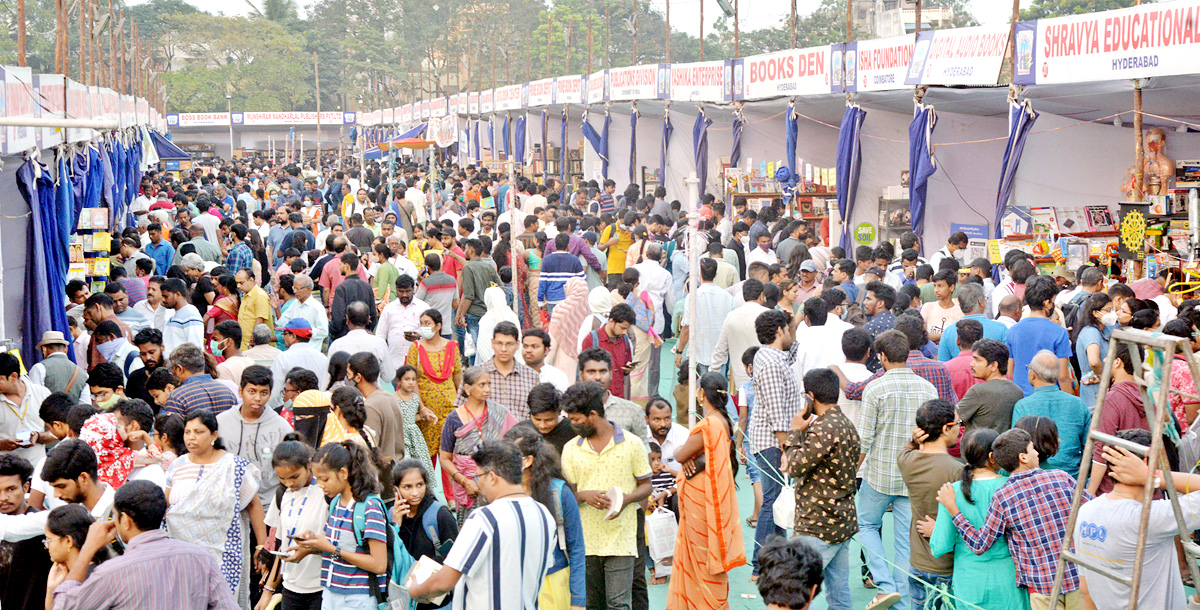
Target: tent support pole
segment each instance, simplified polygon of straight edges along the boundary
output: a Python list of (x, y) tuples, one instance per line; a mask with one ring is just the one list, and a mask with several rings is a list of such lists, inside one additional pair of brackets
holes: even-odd
[(114, 120), (92, 119), (68, 119), (33, 117), (0, 117), (0, 127), (30, 127), (92, 129), (101, 131), (121, 128), (119, 122)]
[(1138, 202), (1145, 201), (1145, 186), (1144, 163), (1145, 159), (1144, 148), (1143, 119), (1142, 111), (1143, 103), (1142, 80), (1135, 80), (1134, 99), (1134, 111), (1133, 128), (1135, 132), (1135, 176), (1133, 200)]

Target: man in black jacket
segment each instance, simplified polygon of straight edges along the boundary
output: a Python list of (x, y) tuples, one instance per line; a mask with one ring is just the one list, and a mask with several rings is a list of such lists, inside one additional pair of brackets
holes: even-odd
[(370, 314), (370, 329), (374, 329), (378, 319), (378, 311), (376, 307), (374, 293), (370, 285), (359, 277), (357, 270), (360, 263), (358, 255), (351, 252), (344, 252), (340, 257), (341, 273), (345, 279), (335, 288), (331, 311), (331, 338), (336, 339), (346, 334), (349, 330), (346, 323), (346, 315), (347, 307), (351, 302), (359, 301), (367, 304)]

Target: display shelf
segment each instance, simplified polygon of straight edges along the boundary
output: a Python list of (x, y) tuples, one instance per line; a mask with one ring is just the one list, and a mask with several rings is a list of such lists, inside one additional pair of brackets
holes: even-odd
[[(1114, 237), (1118, 235), (1118, 231), (1112, 231), (1080, 232), (1070, 233), (1066, 232), (1048, 233), (1057, 237), (1097, 238), (1102, 237)], [(1011, 234), (1002, 238), (1005, 240), (1022, 240), (1033, 239), (1038, 236), (1048, 234), (1046, 233), (1038, 234)]]

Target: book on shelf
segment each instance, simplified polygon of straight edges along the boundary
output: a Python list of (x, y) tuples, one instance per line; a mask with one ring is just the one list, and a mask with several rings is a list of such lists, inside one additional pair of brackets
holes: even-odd
[(1108, 205), (1090, 205), (1085, 207), (1088, 216), (1088, 220), (1092, 230), (1098, 232), (1115, 230), (1115, 225), (1112, 212)]
[(1067, 233), (1076, 233), (1089, 232), (1093, 230), (1091, 227), (1085, 208), (1080, 207), (1057, 208), (1057, 214), (1061, 231)]
[(1031, 221), (1031, 232), (1035, 234), (1056, 233), (1060, 232), (1058, 220), (1055, 208), (1051, 207), (1036, 207), (1029, 210)]

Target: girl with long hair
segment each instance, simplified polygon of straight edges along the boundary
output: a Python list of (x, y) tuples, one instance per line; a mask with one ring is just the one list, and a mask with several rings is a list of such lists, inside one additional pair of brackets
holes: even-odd
[(681, 464), (684, 477), (678, 484), (679, 524), (666, 610), (680, 610), (686, 608), (728, 608), (728, 572), (746, 563), (745, 546), (743, 542), (734, 483), (738, 468), (736, 449), (732, 442), (734, 426), (725, 408), (729, 399), (725, 377), (719, 373), (709, 371), (700, 380), (699, 405), (704, 416), (692, 429), (687, 440), (675, 451), (675, 458)]
[[(952, 580), (955, 595), (968, 604), (983, 608), (1002, 608), (1014, 610), (1029, 610), (1029, 596), (1015, 585), (1015, 568), (1008, 546), (1001, 537), (984, 553), (976, 555), (959, 534), (948, 511), (939, 504), (936, 525), (933, 516), (915, 523), (920, 534), (928, 536), (932, 555), (936, 557), (954, 551), (954, 562)], [(982, 529), (993, 494), (1007, 482), (1007, 477), (1001, 475), (991, 453), (991, 447), (998, 434), (990, 428), (977, 428), (965, 434), (960, 443), (961, 456), (965, 462), (960, 481), (953, 483), (957, 505), (972, 526)]]
[[(400, 404), (403, 421), (403, 431), (405, 442), (405, 455), (418, 460), (431, 473), (434, 469), (427, 446), (418, 427), (418, 421), (427, 422), (437, 420), (437, 415), (422, 405), (418, 388), (418, 375), (415, 367), (405, 365), (396, 370), (396, 388), (395, 395)], [(439, 487), (432, 485), (434, 491)]]
[[(315, 531), (323, 527), (328, 519), (328, 504), (321, 488), (315, 485), (310, 464), (313, 454), (312, 448), (301, 440), (300, 436), (294, 432), (288, 434), (274, 450), (271, 463), (283, 490), (268, 507), (265, 520), (266, 525), (275, 529), (276, 549), (289, 550), (294, 546), (291, 537), (306, 531)], [(264, 588), (268, 600), (274, 592), (281, 595), (280, 609), (285, 610), (321, 610), (321, 561), (313, 555), (294, 562), (280, 562), (277, 556)]]
[[(417, 459), (407, 458), (396, 463), (392, 470), (396, 500), (392, 515), (399, 536), (412, 558), (428, 556), (440, 562), (444, 561), (446, 553), (460, 531), (454, 514), (435, 498), (432, 473)], [(452, 594), (439, 605), (418, 602), (416, 610), (434, 610), (441, 607), (448, 607), (452, 601)]]
[(460, 523), (465, 519), (468, 512), (475, 504), (479, 495), (479, 489), (473, 479), (476, 473), (476, 465), (470, 456), (486, 441), (499, 439), (518, 421), (502, 404), (490, 401), (490, 378), (483, 367), (475, 366), (464, 371), (460, 396), (463, 402), (447, 416), (442, 432), (440, 451), (441, 466), (450, 482), (446, 498), (453, 497)]
[(238, 290), (235, 275), (226, 273), (216, 277), (214, 282), (216, 290), (216, 297), (204, 315), (203, 320), (205, 327), (205, 339), (209, 340), (217, 324), (227, 320), (237, 321), (239, 310)]
[(527, 494), (547, 508), (554, 517), (558, 528), (558, 539), (553, 555), (553, 562), (544, 580), (538, 599), (539, 608), (550, 610), (568, 610), (572, 607), (580, 607), (586, 605), (585, 568), (585, 548), (578, 503), (574, 494), (565, 481), (556, 451), (531, 424), (524, 423), (511, 428), (503, 437), (515, 443), (522, 453), (522, 483)]
[(261, 482), (258, 472), (247, 460), (226, 451), (218, 433), (217, 417), (206, 409), (199, 409), (185, 416), (184, 441), (188, 453), (177, 458), (167, 469), (166, 495), (169, 507), (164, 521), (173, 538), (196, 544), (212, 551), (220, 560), (222, 572), (241, 608), (249, 607), (249, 564), (247, 552), (249, 529), (253, 528), (255, 540), (267, 540), (263, 506), (257, 494)]
[[(294, 538), (298, 550), (287, 561), (298, 561), (311, 554), (321, 553), (322, 585), (322, 608), (375, 608), (377, 601), (372, 589), (387, 592), (387, 510), (381, 498), (377, 472), (365, 447), (348, 440), (321, 446), (310, 463), (315, 480), (326, 496), (332, 498), (329, 515), (322, 532), (306, 531)], [(356, 507), (363, 515), (364, 526), (360, 532), (356, 529), (354, 518)], [(377, 587), (371, 585), (373, 578)]]

